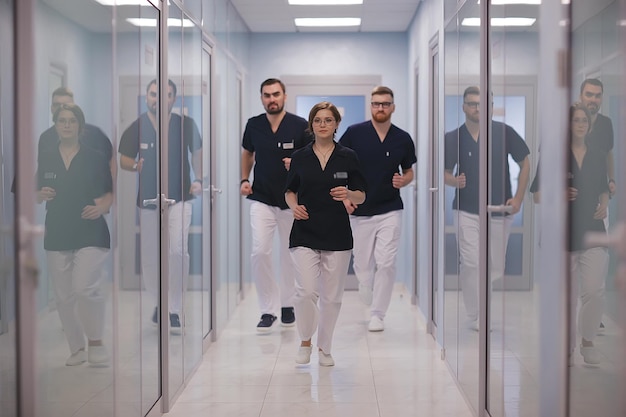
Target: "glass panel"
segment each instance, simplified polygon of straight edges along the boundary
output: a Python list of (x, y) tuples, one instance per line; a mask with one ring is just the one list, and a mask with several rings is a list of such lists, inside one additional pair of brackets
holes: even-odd
[(35, 47), (36, 105), (32, 113), (34, 130), (42, 134), (35, 139), (37, 147), (36, 178), (38, 202), (36, 222), (45, 225), (45, 236), (39, 247), (38, 260), (41, 270), (37, 309), (39, 322), (36, 364), (38, 368), (37, 387), (39, 416), (73, 415), (79, 409), (86, 414), (114, 415), (113, 366), (111, 359), (114, 337), (113, 308), (116, 304), (118, 294), (112, 293), (114, 272), (111, 248), (115, 248), (114, 217), (111, 212), (115, 171), (115, 152), (110, 138), (114, 130), (111, 122), (113, 81), (111, 70), (112, 44), (112, 9), (93, 2), (43, 0), (36, 3)]
[(0, 409), (3, 415), (10, 417), (17, 416), (17, 382), (16, 367), (17, 363), (16, 350), (16, 289), (15, 272), (18, 266), (14, 264), (15, 255), (14, 238), (12, 231), (15, 219), (14, 212), (14, 199), (11, 193), (15, 168), (13, 160), (15, 131), (14, 124), (14, 73), (13, 69), (14, 57), (13, 15), (14, 11), (13, 1), (3, 0), (0, 4), (0, 56), (5, 57), (0, 63), (0, 185), (1, 189), (0, 210), (0, 263), (3, 267), (0, 271), (0, 340), (2, 355), (0, 361), (0, 367), (3, 371), (0, 380)]
[(536, 19), (530, 27), (500, 26), (494, 22), (514, 17), (538, 19), (538, 5), (521, 5), (514, 7), (493, 4), (490, 9), (492, 92), (491, 116), (492, 124), (488, 151), (492, 162), (489, 167), (490, 204), (512, 206), (504, 216), (495, 209), (490, 215), (490, 229), (489, 240), (490, 256), (488, 304), (490, 329), (488, 346), (487, 407), (492, 417), (538, 415), (538, 307), (532, 281), (532, 258), (530, 254), (534, 237), (530, 196), (526, 191), (529, 185), (530, 169), (537, 147), (534, 133), (536, 76), (539, 63), (535, 55), (526, 52), (539, 49), (537, 30), (539, 23)]
[[(119, 271), (120, 300), (119, 307), (119, 372), (116, 386), (117, 397), (135, 411), (138, 407), (145, 416), (153, 407), (161, 395), (160, 340), (159, 324), (160, 320), (160, 255), (159, 236), (160, 220), (159, 211), (156, 204), (144, 204), (144, 200), (156, 199), (159, 194), (159, 122), (158, 99), (159, 71), (158, 29), (159, 11), (146, 2), (144, 7), (117, 7), (117, 71), (119, 75), (119, 105), (116, 111), (119, 121), (118, 155), (120, 163), (119, 179), (116, 193), (118, 213)], [(154, 26), (135, 26), (128, 23), (128, 18), (139, 18), (154, 22)]]
[(212, 329), (213, 306), (212, 297), (213, 247), (212, 243), (213, 233), (213, 180), (214, 176), (213, 172), (211, 126), (212, 62), (211, 52), (208, 45), (203, 45), (202, 54), (201, 88), (202, 100), (202, 116), (201, 121), (202, 125), (203, 151), (202, 163), (203, 173), (202, 218), (202, 297), (202, 335), (205, 339)]
[(448, 319), (445, 324), (450, 326), (445, 333), (458, 332), (451, 335), (451, 340), (457, 339), (457, 376), (460, 384), (475, 411), (478, 409), (479, 355), (478, 323), (479, 313), (479, 261), (478, 257), (479, 239), (478, 209), (480, 180), (478, 176), (479, 167), (478, 152), (478, 109), (476, 105), (480, 100), (475, 91), (465, 96), (466, 88), (479, 85), (480, 36), (478, 27), (464, 25), (465, 17), (479, 17), (479, 5), (474, 2), (466, 2), (457, 15), (456, 26), (450, 26), (446, 32), (446, 41), (446, 61), (452, 64), (453, 68), (446, 68), (445, 118), (444, 163), (446, 190), (446, 238), (445, 242), (446, 252), (446, 302), (450, 301), (451, 305), (445, 308)]
[[(623, 6), (620, 1), (595, 2), (593, 7), (583, 1), (573, 0), (571, 4), (572, 12), (572, 103), (579, 102), (589, 111), (577, 107), (571, 116), (571, 134), (568, 149), (569, 160), (570, 186), (577, 189), (577, 197), (570, 202), (569, 241), (571, 274), (569, 278), (571, 302), (570, 309), (569, 403), (570, 415), (577, 417), (592, 415), (625, 415), (622, 391), (624, 380), (623, 310), (624, 293), (618, 284), (619, 252), (605, 248), (605, 242), (583, 243), (583, 236), (595, 232), (603, 236), (606, 229), (613, 234), (618, 226), (623, 226), (625, 194), (623, 161), (626, 148), (622, 142), (624, 105), (623, 42)], [(591, 131), (585, 135), (584, 120), (589, 118)]]
[(183, 76), (183, 29), (181, 24), (183, 17), (181, 9), (171, 2), (169, 6), (167, 35), (168, 39), (167, 63), (170, 82), (168, 89), (169, 130), (167, 143), (162, 142), (163, 161), (167, 163), (167, 196), (176, 202), (168, 207), (166, 217), (168, 223), (161, 226), (169, 228), (169, 242), (162, 242), (169, 246), (169, 297), (170, 331), (168, 364), (169, 370), (169, 394), (171, 402), (184, 383), (183, 342), (181, 335), (181, 325), (184, 326), (183, 301), (186, 294), (184, 290), (187, 279), (189, 264), (189, 258), (187, 246), (192, 207), (190, 189), (191, 183), (187, 141), (183, 134), (184, 130), (194, 131), (197, 127), (192, 121), (189, 128), (184, 128), (183, 117), (186, 110)]
[[(202, 259), (203, 255), (202, 238), (204, 231), (202, 214), (204, 201), (202, 197), (203, 179), (202, 161), (203, 153), (200, 132), (204, 132), (203, 127), (204, 118), (202, 84), (202, 31), (196, 26), (183, 30), (183, 77), (182, 112), (188, 125), (192, 126), (193, 136), (190, 131), (183, 130), (183, 146), (193, 138), (192, 147), (185, 150), (182, 156), (191, 162), (191, 170), (189, 174), (191, 181), (191, 193), (193, 197), (187, 204), (191, 204), (191, 224), (188, 236), (183, 236), (189, 243), (188, 269), (183, 268), (183, 273), (188, 275), (188, 283), (183, 285), (184, 317), (184, 348), (185, 380), (190, 375), (192, 370), (201, 362), (203, 333), (202, 334), (203, 310), (202, 299), (203, 281)], [(191, 156), (187, 154), (192, 150)]]

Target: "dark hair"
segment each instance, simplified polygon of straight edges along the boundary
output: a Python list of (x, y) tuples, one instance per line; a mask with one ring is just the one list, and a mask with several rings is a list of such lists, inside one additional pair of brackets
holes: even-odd
[(570, 107), (569, 118), (570, 123), (568, 129), (569, 127), (570, 137), (571, 135), (571, 123), (573, 119), (575, 112), (579, 110), (584, 111), (585, 115), (586, 116), (588, 121), (588, 124), (587, 135), (591, 129), (591, 114), (589, 110), (586, 106), (579, 102), (574, 104)]
[(60, 96), (68, 96), (72, 98), (74, 97), (72, 90), (66, 87), (58, 87), (58, 88), (54, 90), (51, 97)]
[(269, 78), (264, 81), (261, 84), (260, 88), (260, 92), (262, 93), (263, 87), (272, 85), (276, 84), (280, 84), (283, 94), (286, 93), (286, 89), (285, 85), (280, 79), (274, 78)]
[(335, 105), (330, 102), (324, 101), (314, 105), (311, 109), (309, 115), (308, 123), (308, 127), (307, 131), (312, 134), (313, 132), (313, 120), (318, 112), (321, 110), (330, 110), (338, 124), (341, 120), (341, 115), (339, 111)]
[(83, 133), (85, 125), (85, 118), (84, 114), (82, 110), (78, 105), (74, 104), (61, 104), (56, 110), (53, 115), (53, 123), (57, 123), (60, 112), (65, 110), (70, 112), (74, 114), (77, 119), (79, 126), (79, 136)]
[(470, 86), (466, 88), (463, 95), (463, 99), (465, 99), (467, 95), (480, 95), (480, 90), (478, 86)]
[(580, 89), (580, 91), (581, 95), (584, 89), (584, 88), (587, 84), (597, 86), (601, 88), (602, 92), (603, 92), (603, 84), (599, 79), (595, 78), (586, 78), (582, 83)]
[[(173, 90), (173, 94), (175, 98), (177, 95), (177, 87), (175, 83), (170, 79), (168, 79), (168, 84)], [(151, 86), (157, 84), (157, 80), (156, 79), (152, 79), (148, 84), (146, 88), (146, 94), (147, 94)]]
[(385, 86), (377, 86), (372, 90), (371, 95), (371, 96), (378, 95), (384, 95), (389, 94), (392, 98), (393, 100), (394, 96), (393, 91), (389, 88)]

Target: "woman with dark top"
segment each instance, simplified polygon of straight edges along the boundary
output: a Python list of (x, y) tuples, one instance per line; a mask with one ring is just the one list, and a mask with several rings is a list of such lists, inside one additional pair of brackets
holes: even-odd
[(312, 351), (311, 340), (316, 331), (320, 366), (334, 366), (334, 360), (331, 355), (332, 337), (340, 310), (353, 244), (349, 216), (342, 201), (348, 199), (358, 205), (365, 201), (366, 184), (355, 152), (335, 142), (334, 139), (341, 117), (337, 107), (328, 101), (314, 105), (309, 114), (308, 128), (314, 135), (314, 142), (293, 153), (287, 180), (285, 199), (294, 216), (289, 245), (296, 272), (296, 291), (294, 304), (301, 344), (296, 357), (296, 364), (309, 364)]
[[(84, 131), (85, 118), (81, 109), (73, 104), (64, 104), (55, 111), (53, 118), (59, 139), (58, 145), (40, 153), (38, 157), (37, 179), (38, 183), (38, 203), (46, 201), (46, 210), (44, 248), (47, 256), (48, 271), (55, 294), (57, 310), (70, 348), (71, 355), (66, 362), (67, 367), (77, 365), (87, 361), (92, 365), (105, 365), (110, 359), (102, 341), (105, 312), (105, 295), (101, 287), (103, 278), (102, 267), (110, 249), (110, 237), (107, 224), (103, 216), (109, 209), (112, 202), (112, 178), (107, 159), (102, 153), (90, 147), (81, 145), (81, 137)], [(86, 336), (88, 351), (85, 345)]]
[[(588, 247), (585, 242), (585, 235), (589, 232), (607, 233), (603, 220), (607, 215), (609, 192), (606, 173), (606, 153), (586, 145), (585, 139), (590, 129), (590, 115), (588, 109), (579, 103), (570, 108), (570, 160), (569, 164), (567, 197), (569, 201), (569, 226), (570, 234), (568, 244), (570, 255), (571, 277), (571, 299), (570, 312), (572, 316), (576, 311), (578, 300), (580, 298), (577, 320), (572, 320), (570, 351), (575, 351), (576, 323), (581, 336), (580, 352), (586, 364), (600, 364), (601, 356), (593, 344), (603, 313), (604, 282), (608, 269), (608, 252), (606, 247), (600, 246)], [(535, 202), (539, 202), (539, 168), (530, 189), (534, 196)]]

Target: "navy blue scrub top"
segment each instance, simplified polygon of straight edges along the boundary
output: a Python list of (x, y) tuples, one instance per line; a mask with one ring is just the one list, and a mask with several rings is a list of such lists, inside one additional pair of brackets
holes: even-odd
[(290, 236), (289, 247), (306, 247), (314, 250), (337, 251), (351, 250), (353, 246), (352, 231), (350, 225), (349, 216), (342, 201), (335, 201), (330, 195), (330, 189), (339, 186), (347, 186), (351, 190), (366, 191), (366, 181), (361, 171), (358, 157), (354, 151), (337, 143), (323, 171), (320, 162), (313, 150), (312, 143), (293, 153), (285, 191), (290, 190), (297, 194), (298, 204), (306, 207), (309, 216), (309, 220), (294, 220)]
[(614, 133), (611, 119), (601, 114), (597, 114), (597, 118), (590, 131), (585, 138), (585, 142), (588, 147), (597, 149), (607, 153), (613, 149), (614, 143)]
[(354, 211), (353, 215), (360, 216), (372, 216), (403, 209), (403, 204), (399, 189), (393, 187), (392, 180), (394, 174), (410, 168), (417, 162), (414, 143), (409, 134), (392, 124), (383, 142), (381, 142), (371, 120), (350, 126), (342, 136), (339, 143), (354, 150), (357, 154), (362, 167), (368, 186), (367, 200)]
[(66, 169), (62, 157), (58, 148), (45, 151), (38, 155), (38, 169), (37, 173), (38, 189), (45, 187), (52, 187), (56, 192), (56, 196), (51, 200), (46, 202), (46, 211), (44, 245), (44, 249), (51, 251), (63, 251), (76, 250), (87, 247), (110, 248), (110, 237), (108, 227), (104, 217), (93, 220), (82, 219), (81, 214), (84, 207), (88, 205), (95, 205), (94, 199), (101, 197), (105, 194), (112, 191), (112, 180), (109, 163), (101, 153), (86, 146), (82, 146), (72, 160), (68, 170)]
[[(189, 154), (202, 148), (202, 140), (197, 125), (191, 118), (172, 113), (170, 117), (168, 139), (168, 198), (173, 199), (177, 202), (190, 200), (195, 197), (189, 193), (191, 183)], [(143, 206), (143, 200), (157, 198), (157, 151), (159, 146), (155, 129), (147, 114), (143, 113), (140, 117), (127, 128), (120, 139), (119, 150), (121, 154), (134, 159), (138, 157), (144, 159), (143, 166), (139, 176), (139, 187), (136, 205), (140, 208), (156, 209), (156, 205)]]
[[(464, 173), (466, 177), (466, 186), (462, 189), (456, 189), (452, 208), (474, 214), (478, 214), (479, 210), (479, 143), (473, 139), (465, 124), (458, 128), (445, 134), (445, 150), (444, 163), (445, 169), (457, 175)], [(492, 159), (490, 177), (492, 186), (491, 191), (491, 200), (489, 204), (496, 205), (502, 205), (512, 197), (511, 183), (508, 156), (511, 155), (514, 161), (521, 163), (530, 152), (525, 142), (512, 127), (500, 122), (492, 121), (491, 153)], [(501, 213), (492, 213), (493, 216), (499, 216)]]
[(284, 196), (284, 186), (288, 175), (282, 159), (291, 157), (294, 151), (303, 147), (312, 141), (312, 136), (307, 132), (308, 122), (304, 119), (296, 115), (287, 112), (281, 122), (276, 132), (274, 133), (265, 113), (249, 119), (244, 132), (242, 143), (242, 147), (248, 151), (255, 154), (254, 175), (252, 187), (253, 193), (246, 198), (282, 209), (288, 209)]

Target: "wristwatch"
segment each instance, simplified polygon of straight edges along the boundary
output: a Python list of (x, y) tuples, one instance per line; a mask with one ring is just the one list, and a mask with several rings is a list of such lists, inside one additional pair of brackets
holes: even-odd
[(136, 171), (137, 171), (138, 164), (139, 163), (135, 162), (132, 167), (133, 170)]

